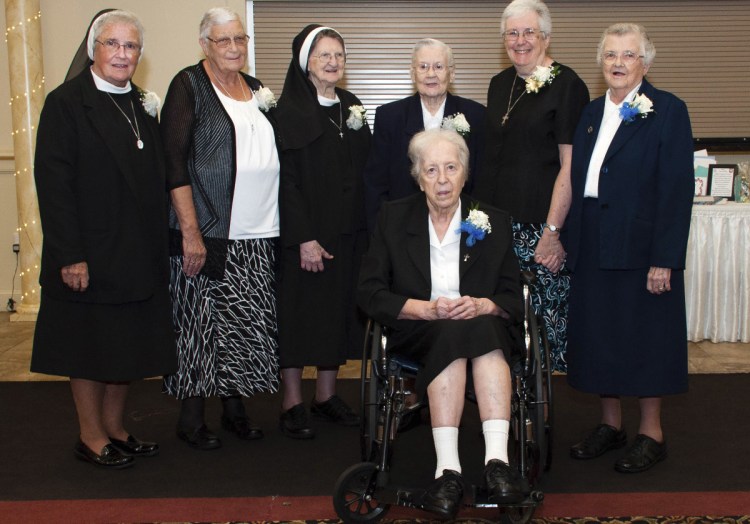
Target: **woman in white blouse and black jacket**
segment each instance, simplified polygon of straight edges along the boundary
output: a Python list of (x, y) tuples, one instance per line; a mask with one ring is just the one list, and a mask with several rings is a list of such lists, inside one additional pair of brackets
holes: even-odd
[(165, 378), (164, 391), (182, 400), (177, 436), (196, 449), (214, 449), (222, 445), (218, 437), (205, 426), (204, 398), (219, 395), (223, 405), (222, 427), (247, 441), (263, 437), (262, 430), (249, 421), (241, 398), (260, 392), (278, 390), (278, 374), (275, 267), (279, 220), (278, 204), (279, 164), (274, 131), (269, 112), (276, 102), (258, 80), (241, 72), (246, 63), (248, 38), (239, 15), (225, 8), (212, 8), (204, 16), (200, 26), (200, 44), (207, 59), (178, 73), (171, 83), (162, 114), (161, 128), (167, 157), (167, 177), (171, 195), (171, 284), (173, 316), (178, 339), (178, 372)]
[(415, 384), (420, 392), (427, 391), (437, 462), (434, 479), (420, 502), (422, 508), (448, 518), (455, 517), (464, 491), (458, 449), (459, 425), (463, 409), (468, 360), (472, 362), (472, 374), (485, 442), (485, 480), (490, 499), (501, 504), (517, 503), (524, 497), (508, 462), (507, 446), (510, 414), (511, 380), (508, 359), (516, 348), (520, 347), (517, 324), (523, 317), (518, 263), (512, 248), (511, 222), (508, 214), (485, 204), (472, 202), (461, 192), (468, 176), (469, 154), (465, 140), (454, 131), (434, 129), (416, 134), (409, 145), (412, 174), (422, 193), (383, 204), (369, 250), (361, 263), (358, 303), (367, 314), (391, 328), (388, 342), (392, 352), (407, 355), (422, 365)]

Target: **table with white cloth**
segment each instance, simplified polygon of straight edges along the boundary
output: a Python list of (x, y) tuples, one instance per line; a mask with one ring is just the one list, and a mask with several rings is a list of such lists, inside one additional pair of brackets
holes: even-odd
[(750, 342), (750, 204), (726, 203), (711, 205), (693, 205), (685, 274), (688, 339), (695, 342), (707, 339), (713, 342)]

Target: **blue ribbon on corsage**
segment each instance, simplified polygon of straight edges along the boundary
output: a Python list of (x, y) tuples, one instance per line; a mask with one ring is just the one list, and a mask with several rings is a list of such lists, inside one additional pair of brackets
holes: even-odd
[(487, 214), (475, 207), (476, 208), (470, 209), (468, 217), (460, 223), (460, 228), (455, 232), (462, 232), (467, 234), (466, 243), (467, 247), (471, 247), (475, 245), (477, 241), (481, 241), (485, 238), (486, 234), (491, 233), (492, 228), (489, 222), (489, 218)]

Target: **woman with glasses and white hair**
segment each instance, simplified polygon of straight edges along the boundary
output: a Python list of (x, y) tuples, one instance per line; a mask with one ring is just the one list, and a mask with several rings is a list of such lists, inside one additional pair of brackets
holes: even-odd
[(343, 37), (333, 28), (310, 24), (293, 38), (292, 55), (279, 104), (278, 115), (281, 144), (282, 269), (279, 318), (283, 397), (280, 429), (289, 438), (308, 439), (315, 435), (302, 398), (302, 371), (304, 366), (317, 366), (316, 390), (309, 409), (319, 417), (343, 426), (358, 426), (358, 417), (336, 393), (336, 380), (339, 366), (360, 351), (365, 330), (353, 297), (359, 264), (367, 242), (363, 193), (362, 170), (369, 151), (371, 135), (363, 107), (356, 95), (337, 86), (343, 77), (347, 61), (347, 52)]
[(638, 396), (640, 409), (639, 429), (630, 449), (613, 465), (618, 472), (629, 473), (645, 471), (666, 457), (667, 451), (661, 425), (661, 396), (687, 391), (687, 334), (683, 272), (685, 263), (694, 188), (693, 141), (686, 103), (667, 92), (656, 89), (645, 78), (656, 52), (643, 26), (622, 22), (606, 29), (601, 39), (597, 59), (608, 87), (606, 94), (586, 106), (575, 134), (571, 174), (572, 198), (565, 238), (569, 267), (573, 273), (570, 300), (568, 381), (575, 389), (600, 395), (602, 413), (599, 425), (569, 451), (574, 459), (592, 459), (628, 443), (621, 417), (620, 396)]
[(207, 450), (218, 448), (222, 442), (205, 424), (205, 397), (220, 396), (223, 405), (222, 427), (245, 441), (262, 438), (262, 430), (248, 419), (242, 398), (261, 392), (275, 392), (278, 388), (276, 301), (276, 253), (280, 228), (278, 203), (279, 165), (272, 116), (275, 99), (260, 81), (242, 72), (247, 60), (249, 38), (239, 15), (222, 6), (208, 10), (201, 21), (199, 42), (206, 59), (177, 73), (170, 86), (162, 116), (162, 132), (166, 153), (168, 187), (171, 191), (170, 230), (171, 289), (178, 348), (178, 372), (165, 378), (164, 391), (182, 400), (176, 435), (194, 449)]
[(424, 130), (444, 127), (458, 130), (466, 142), (470, 152), (470, 162), (466, 192), (470, 192), (474, 175), (478, 172), (484, 146), (484, 130), (485, 108), (478, 102), (452, 94), (448, 90), (455, 77), (455, 63), (452, 49), (440, 40), (425, 38), (418, 41), (413, 47), (410, 71), (412, 82), (417, 91), (414, 95), (377, 107), (372, 148), (364, 173), (365, 193), (368, 227), (372, 232), (382, 202), (402, 198), (418, 192), (419, 188), (410, 175), (411, 165), (407, 152), (410, 140), (417, 133)]
[(86, 52), (74, 58), (70, 79), (47, 95), (38, 126), (35, 165), (35, 177), (44, 237), (40, 281), (42, 292), (31, 364), (33, 372), (69, 376), (80, 429), (79, 439), (74, 448), (75, 457), (104, 468), (116, 469), (132, 466), (135, 458), (157, 455), (160, 446), (134, 438), (124, 426), (135, 424), (123, 416), (131, 380), (171, 373), (175, 368), (174, 332), (171, 323), (168, 284), (165, 171), (157, 118), (158, 98), (131, 83), (143, 51), (143, 26), (134, 14), (112, 9), (95, 19), (88, 33)]
[(552, 24), (549, 9), (541, 0), (514, 0), (504, 10), (501, 21), (501, 32), (505, 48), (512, 65), (491, 79), (488, 95), (486, 160), (472, 192), (475, 197), (510, 212), (513, 222), (515, 249), (521, 268), (536, 273), (538, 284), (531, 296), (535, 312), (544, 318), (554, 369), (565, 371), (566, 324), (569, 277), (563, 272), (565, 252), (560, 241), (560, 234), (570, 202), (569, 174), (573, 134), (581, 112), (590, 97), (584, 83), (572, 69), (555, 61), (548, 53), (551, 38)]

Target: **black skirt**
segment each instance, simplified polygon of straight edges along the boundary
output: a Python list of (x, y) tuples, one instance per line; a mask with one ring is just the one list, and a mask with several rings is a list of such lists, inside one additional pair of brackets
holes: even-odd
[(282, 251), (282, 271), (279, 302), (279, 346), (280, 364), (281, 368), (310, 366), (335, 367), (344, 364), (348, 358), (360, 358), (364, 336), (365, 317), (355, 304), (354, 295), (360, 261), (367, 245), (367, 236), (363, 230), (354, 234), (343, 234), (322, 246), (335, 257), (323, 260), (324, 270), (318, 273), (301, 270), (299, 246), (286, 247)]
[(127, 381), (173, 373), (176, 369), (176, 357), (175, 336), (171, 318), (171, 304), (167, 286), (163, 285), (150, 299), (122, 304), (99, 304), (75, 302), (54, 299), (43, 293), (35, 331), (31, 364), (31, 371), (39, 373), (100, 381)]
[(420, 322), (409, 332), (394, 332), (389, 341), (390, 352), (408, 357), (423, 366), (418, 375), (416, 388), (422, 394), (431, 382), (449, 365), (457, 359), (465, 358), (470, 360), (498, 349), (502, 351), (508, 363), (519, 343), (516, 328), (500, 317), (484, 315), (466, 320), (439, 320)]
[(568, 381), (571, 386), (584, 392), (628, 396), (657, 396), (687, 392), (687, 333), (683, 271), (671, 270), (671, 290), (660, 295), (650, 294), (646, 288), (649, 267), (630, 270), (602, 270), (599, 266), (599, 249), (600, 221), (598, 199), (586, 199), (584, 204), (579, 258), (571, 282), (568, 325)]

